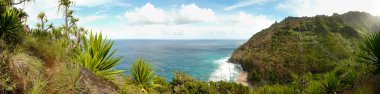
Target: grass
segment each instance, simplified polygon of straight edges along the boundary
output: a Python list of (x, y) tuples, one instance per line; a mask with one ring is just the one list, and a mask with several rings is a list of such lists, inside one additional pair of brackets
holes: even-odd
[(15, 78), (16, 85), (20, 86), (20, 88), (26, 92), (36, 94), (45, 92), (46, 88), (47, 87), (45, 87), (47, 83), (45, 77), (44, 79), (45, 76), (43, 63), (36, 57), (31, 56), (22, 51), (20, 52), (15, 52), (15, 53), (9, 60), (9, 64), (10, 70), (13, 75), (15, 75), (16, 79)]
[[(78, 93), (84, 90), (84, 86), (80, 84), (79, 78), (80, 74), (79, 73), (79, 69), (78, 65), (72, 64), (63, 64), (57, 67), (59, 71), (53, 76), (51, 81), (49, 87), (51, 87), (49, 91), (49, 92), (62, 94), (73, 93)], [(65, 83), (62, 83), (63, 82)]]

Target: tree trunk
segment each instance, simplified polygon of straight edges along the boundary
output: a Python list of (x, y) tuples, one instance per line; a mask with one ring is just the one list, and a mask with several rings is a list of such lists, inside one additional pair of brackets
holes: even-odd
[(71, 47), (70, 42), (69, 30), (68, 23), (68, 8), (66, 5), (65, 10), (65, 27), (67, 38), (68, 46)]
[(81, 30), (78, 30), (77, 33), (77, 45), (80, 45), (80, 39), (81, 35), (80, 37)]
[(41, 27), (43, 31), (44, 33), (45, 31), (44, 26), (44, 22), (42, 17), (41, 19)]

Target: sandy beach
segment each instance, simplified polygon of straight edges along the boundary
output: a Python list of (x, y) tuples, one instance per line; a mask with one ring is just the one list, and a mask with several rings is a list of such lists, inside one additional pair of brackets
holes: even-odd
[(248, 72), (244, 71), (242, 71), (242, 73), (241, 71), (236, 79), (236, 82), (239, 84), (241, 84), (245, 86), (249, 86), (248, 81), (247, 83)]

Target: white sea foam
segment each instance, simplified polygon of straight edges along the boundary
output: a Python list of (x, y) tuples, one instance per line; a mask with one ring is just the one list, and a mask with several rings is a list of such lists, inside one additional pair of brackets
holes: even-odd
[(231, 81), (235, 82), (236, 81), (235, 79), (239, 74), (242, 70), (243, 69), (239, 66), (241, 65), (230, 63), (227, 62), (229, 58), (230, 57), (226, 57), (218, 60), (215, 60), (214, 63), (218, 65), (218, 68), (210, 75), (209, 80), (212, 81)]

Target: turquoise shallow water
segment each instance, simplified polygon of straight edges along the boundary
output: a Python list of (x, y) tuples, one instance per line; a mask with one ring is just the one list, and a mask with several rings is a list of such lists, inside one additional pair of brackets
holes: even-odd
[(124, 57), (121, 64), (115, 67), (117, 69), (121, 69), (128, 70), (124, 73), (129, 74), (129, 66), (136, 58), (141, 57), (147, 60), (153, 64), (156, 70), (156, 74), (165, 77), (169, 81), (173, 78), (172, 71), (181, 71), (186, 73), (198, 79), (206, 81), (212, 80), (214, 81), (223, 80), (230, 81), (234, 81), (234, 79), (241, 70), (240, 66), (230, 63), (226, 62), (230, 55), (232, 54), (233, 50), (246, 41), (243, 40), (115, 40), (114, 48), (118, 49), (116, 55)]

